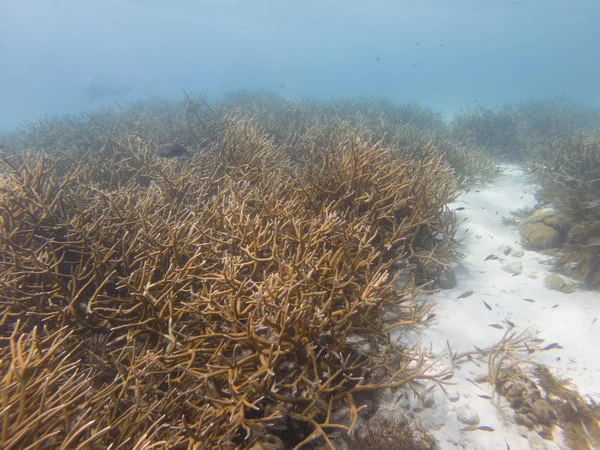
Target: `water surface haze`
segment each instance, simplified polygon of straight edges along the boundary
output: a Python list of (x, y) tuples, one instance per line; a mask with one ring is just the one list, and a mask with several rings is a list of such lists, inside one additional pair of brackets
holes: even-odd
[[(0, 129), (6, 130), (46, 114), (74, 113), (104, 105), (156, 96), (181, 99), (181, 89), (216, 96), (233, 89), (270, 89), (285, 96), (329, 99), (333, 97), (382, 96), (393, 100), (418, 102), (451, 113), (474, 103), (492, 107), (498, 103), (545, 98), (560, 98), (596, 104), (600, 101), (597, 82), (600, 76), (598, 57), (600, 3), (592, 0), (468, 1), (425, 0), (417, 2), (384, 0), (348, 1), (183, 0), (175, 2), (152, 0), (58, 0), (1, 0), (0, 49)], [(107, 87), (105, 95), (87, 95), (85, 89), (91, 85)]]

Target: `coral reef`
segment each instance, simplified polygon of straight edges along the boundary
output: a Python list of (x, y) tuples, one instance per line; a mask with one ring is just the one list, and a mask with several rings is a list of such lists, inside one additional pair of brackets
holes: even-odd
[(557, 141), (553, 145), (538, 150), (533, 168), (541, 186), (537, 196), (541, 203), (552, 205), (565, 219), (562, 226), (565, 238), (556, 259), (556, 269), (593, 288), (600, 288), (600, 258), (598, 250), (600, 243), (600, 141), (583, 136), (578, 138)]
[[(322, 447), (428, 449), (436, 443), (408, 416), (388, 415), (377, 409), (374, 393), (422, 382), (445, 383), (451, 372), (435, 373), (433, 364), (419, 347), (406, 348), (390, 340), (390, 332), (422, 324), (431, 313), (415, 296), (435, 287), (453, 287), (455, 280), (447, 262), (456, 255), (456, 215), (446, 207), (461, 185), (493, 178), (497, 160), (529, 160), (542, 185), (539, 196), (567, 218), (557, 267), (592, 286), (598, 286), (598, 143), (591, 138), (565, 139), (578, 129), (590, 129), (597, 118), (593, 111), (571, 105), (544, 103), (508, 105), (497, 110), (478, 109), (458, 115), (450, 127), (430, 108), (371, 99), (325, 102), (288, 100), (273, 93), (237, 91), (214, 103), (186, 92), (182, 103), (155, 99), (73, 116), (42, 118), (3, 140), (0, 161), (0, 378), (2, 415), (1, 448), (62, 447), (67, 448), (280, 449)], [(556, 424), (565, 424), (565, 434), (581, 448), (598, 444), (598, 403), (578, 397), (541, 368), (537, 380), (520, 368), (514, 352), (538, 350), (528, 339), (509, 330), (499, 347), (474, 352), (489, 357), (488, 381), (518, 409), (515, 419), (550, 438)], [(154, 151), (163, 142), (174, 142), (186, 149), (185, 158), (158, 158)], [(454, 353), (453, 362), (472, 356)]]
[[(583, 396), (571, 387), (569, 380), (562, 380), (555, 376), (548, 367), (532, 362), (532, 354), (550, 350), (557, 347), (557, 342), (543, 346), (543, 339), (535, 338), (526, 332), (518, 334), (511, 329), (507, 331), (497, 344), (489, 348), (454, 354), (453, 361), (460, 364), (467, 359), (475, 363), (474, 354), (480, 361), (487, 357), (487, 375), (475, 378), (476, 383), (489, 383), (495, 391), (490, 400), (497, 407), (500, 414), (506, 418), (506, 409), (502, 403), (503, 399), (507, 401), (513, 413), (512, 418), (516, 424), (525, 427), (525, 433), (534, 432), (546, 440), (553, 440), (560, 432), (570, 449), (596, 449), (600, 442), (600, 407), (595, 397)], [(504, 398), (499, 399), (497, 393)]]
[(582, 132), (595, 133), (600, 125), (600, 111), (596, 108), (589, 107), (561, 100), (544, 100), (500, 105), (490, 108), (479, 106), (462, 111), (454, 117), (451, 126), (451, 132), (455, 141), (467, 143), (470, 148), (479, 149), (489, 153), (500, 160), (519, 163), (530, 161), (531, 157), (538, 149), (546, 147), (554, 142), (576, 135)]
[[(131, 121), (131, 129), (114, 130), (115, 118), (106, 112), (106, 123), (90, 121), (86, 126), (64, 122), (70, 133), (55, 140), (48, 129), (53, 120), (32, 127), (21, 143), (39, 151), (4, 155), (0, 160), (0, 363), (3, 421), (0, 443), (3, 448), (70, 446), (81, 448), (283, 448), (298, 448), (311, 442), (333, 447), (329, 433), (352, 430), (357, 418), (356, 395), (430, 379), (439, 383), (448, 373), (434, 373), (419, 349), (401, 348), (389, 340), (389, 330), (422, 323), (429, 310), (413, 300), (420, 289), (414, 282), (399, 290), (389, 269), (399, 259), (407, 262), (395, 275), (410, 273), (423, 284), (425, 268), (444, 268), (444, 259), (454, 255), (454, 216), (445, 209), (460, 181), (431, 145), (416, 159), (406, 158), (380, 143), (353, 136), (290, 156), (289, 146), (278, 145), (251, 120), (206, 110), (201, 114), (190, 97), (174, 129), (189, 130), (180, 142), (193, 149), (188, 159), (160, 159), (152, 154), (158, 138), (144, 130), (148, 123)], [(330, 416), (341, 404), (350, 409), (350, 425), (331, 423)]]
[(380, 410), (370, 419), (364, 427), (357, 428), (346, 440), (347, 445), (349, 450), (429, 450), (435, 448), (436, 442), (434, 438), (402, 410), (395, 411), (395, 412)]

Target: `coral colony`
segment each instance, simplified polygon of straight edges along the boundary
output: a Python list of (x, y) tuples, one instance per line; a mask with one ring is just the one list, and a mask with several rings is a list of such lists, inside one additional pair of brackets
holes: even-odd
[[(389, 334), (415, 328), (436, 316), (418, 295), (455, 285), (449, 262), (458, 256), (455, 213), (445, 206), (457, 197), (458, 188), (492, 178), (504, 151), (512, 158), (529, 135), (520, 130), (503, 149), (492, 144), (501, 137), (506, 114), (535, 115), (525, 108), (466, 112), (449, 126), (428, 108), (367, 100), (341, 101), (337, 105), (289, 101), (275, 95), (238, 92), (213, 105), (187, 94), (184, 104), (153, 101), (134, 104), (120, 112), (91, 112), (79, 117), (47, 117), (26, 127), (21, 135), (5, 141), (0, 160), (0, 326), (1, 448), (60, 448), (280, 449), (343, 448), (428, 449), (436, 441), (409, 416), (391, 416), (378, 407), (378, 395), (408, 389), (418, 395), (424, 382), (443, 388), (452, 379), (452, 370), (439, 367), (426, 349), (402, 345)], [(556, 264), (566, 270), (578, 270), (582, 280), (598, 287), (598, 214), (600, 157), (596, 140), (557, 142), (552, 153), (537, 152), (540, 137), (533, 134), (528, 158), (542, 182), (542, 197), (557, 200), (558, 209), (568, 217), (557, 245), (568, 246)], [(508, 365), (504, 352), (528, 346), (521, 336), (508, 333), (498, 347), (476, 350), (490, 359), (489, 381), (509, 400), (521, 422), (552, 440), (553, 426), (565, 417), (575, 435), (583, 422), (593, 437), (599, 407), (576, 396), (548, 372), (538, 372), (542, 388), (516, 364)], [(542, 393), (552, 389), (585, 414), (579, 415)], [(470, 352), (454, 355), (455, 361), (472, 357)]]

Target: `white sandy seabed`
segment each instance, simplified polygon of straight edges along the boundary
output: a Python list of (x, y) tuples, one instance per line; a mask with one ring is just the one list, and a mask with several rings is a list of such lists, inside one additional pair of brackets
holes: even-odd
[[(551, 273), (550, 259), (541, 253), (523, 250), (517, 228), (503, 224), (502, 218), (511, 216), (511, 211), (537, 204), (533, 195), (536, 189), (529, 176), (517, 167), (506, 166), (487, 187), (474, 188), (460, 196), (450, 207), (463, 209), (456, 212), (460, 225), (456, 237), (463, 240), (458, 250), (466, 256), (452, 265), (458, 282), (454, 288), (426, 296), (427, 301), (434, 305), (435, 319), (404, 340), (420, 339), (424, 347), (431, 347), (434, 357), (442, 357), (442, 366), (451, 367), (448, 346), (457, 353), (493, 346), (500, 341), (509, 327), (507, 319), (515, 325), (514, 332), (529, 331), (534, 337), (545, 339), (543, 345), (558, 343), (560, 347), (545, 351), (537, 351), (529, 357), (532, 361), (548, 366), (556, 376), (571, 379), (574, 388), (582, 394), (600, 393), (600, 319), (600, 293), (579, 288), (571, 294), (550, 290), (544, 286), (544, 278)], [(437, 386), (432, 392), (434, 403), (415, 414), (417, 420), (437, 439), (440, 450), (476, 450), (565, 449), (558, 432), (554, 441), (545, 441), (533, 431), (528, 434), (512, 420), (513, 413), (504, 397), (495, 396), (496, 404), (478, 395), (493, 396), (493, 387), (488, 383), (475, 384), (473, 380), (488, 373), (487, 357), (474, 363), (469, 361), (454, 366), (454, 375), (446, 389), (448, 396)], [(464, 405), (479, 415), (479, 426), (492, 427), (494, 431), (461, 431), (467, 426), (457, 420), (457, 409)], [(522, 264), (522, 272), (516, 276), (502, 269), (506, 264)], [(457, 298), (466, 291), (474, 291), (469, 297)], [(489, 324), (501, 324), (505, 329), (493, 328)], [(499, 258), (485, 261), (486, 257), (493, 254)], [(503, 254), (507, 246), (512, 249), (508, 255)]]

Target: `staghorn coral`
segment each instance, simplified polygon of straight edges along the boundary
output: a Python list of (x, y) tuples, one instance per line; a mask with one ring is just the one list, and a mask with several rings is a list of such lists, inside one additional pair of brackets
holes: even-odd
[(556, 141), (552, 145), (538, 151), (533, 168), (541, 186), (537, 196), (542, 203), (551, 204), (556, 210), (567, 218), (568, 226), (566, 243), (561, 247), (559, 255), (556, 260), (556, 268), (593, 288), (600, 286), (600, 258), (597, 251), (600, 241), (600, 141), (583, 136), (578, 138)]
[(523, 162), (530, 161), (537, 149), (545, 147), (553, 142), (575, 136), (582, 132), (590, 133), (595, 132), (600, 124), (600, 110), (560, 100), (545, 100), (497, 105), (490, 109), (480, 106), (464, 110), (454, 116), (451, 125), (451, 133), (455, 141), (467, 143), (470, 148), (483, 149), (502, 161)]
[(553, 440), (557, 433), (561, 433), (568, 448), (575, 450), (597, 448), (600, 437), (600, 408), (595, 396), (583, 396), (573, 389), (569, 380), (561, 379), (554, 375), (548, 367), (533, 362), (531, 355), (537, 352), (551, 350), (559, 344), (554, 343), (541, 347), (542, 340), (532, 336), (525, 332), (518, 334), (512, 329), (508, 329), (498, 343), (486, 349), (477, 348), (473, 351), (454, 353), (449, 349), (454, 364), (465, 363), (465, 358), (475, 363), (474, 355), (481, 359), (487, 356), (487, 375), (475, 378), (476, 383), (489, 382), (495, 391), (490, 400), (496, 406), (503, 417), (507, 416), (507, 408), (503, 406), (498, 394), (507, 400), (515, 423), (537, 433), (546, 440)]
[[(452, 221), (441, 216), (456, 184), (451, 170), (434, 154), (415, 161), (403, 159), (382, 146), (362, 141), (343, 141), (328, 151), (309, 153), (296, 163), (251, 121), (228, 116), (216, 140), (184, 162), (160, 160), (151, 156), (152, 140), (126, 134), (112, 139), (110, 148), (8, 156), (2, 159), (0, 194), (0, 370), (2, 378), (3, 449), (65, 444), (77, 448), (152, 448), (244, 448), (279, 439), (289, 448), (317, 441), (333, 447), (328, 433), (352, 428), (358, 416), (353, 396), (427, 379), (439, 382), (447, 373), (431, 373), (432, 366), (418, 349), (396, 347), (387, 336), (391, 329), (421, 323), (427, 311), (412, 301), (420, 290), (412, 285), (399, 292), (387, 270), (393, 261), (406, 256), (416, 263), (439, 263), (452, 253)], [(351, 426), (330, 423), (331, 412), (343, 404), (350, 408)], [(373, 343), (368, 350), (357, 346), (355, 338), (367, 336)], [(283, 432), (278, 415), (284, 415), (289, 432)]]
[(349, 450), (429, 450), (434, 448), (436, 444), (436, 440), (418, 424), (404, 412), (400, 411), (393, 413), (386, 411), (379, 411), (369, 420), (365, 426), (359, 428), (345, 439)]
[(536, 366), (533, 375), (540, 386), (548, 396), (550, 405), (562, 429), (563, 436), (570, 447), (574, 449), (593, 449), (600, 447), (600, 404), (595, 396), (583, 396), (572, 387), (570, 380), (560, 379), (547, 368), (542, 366)]

